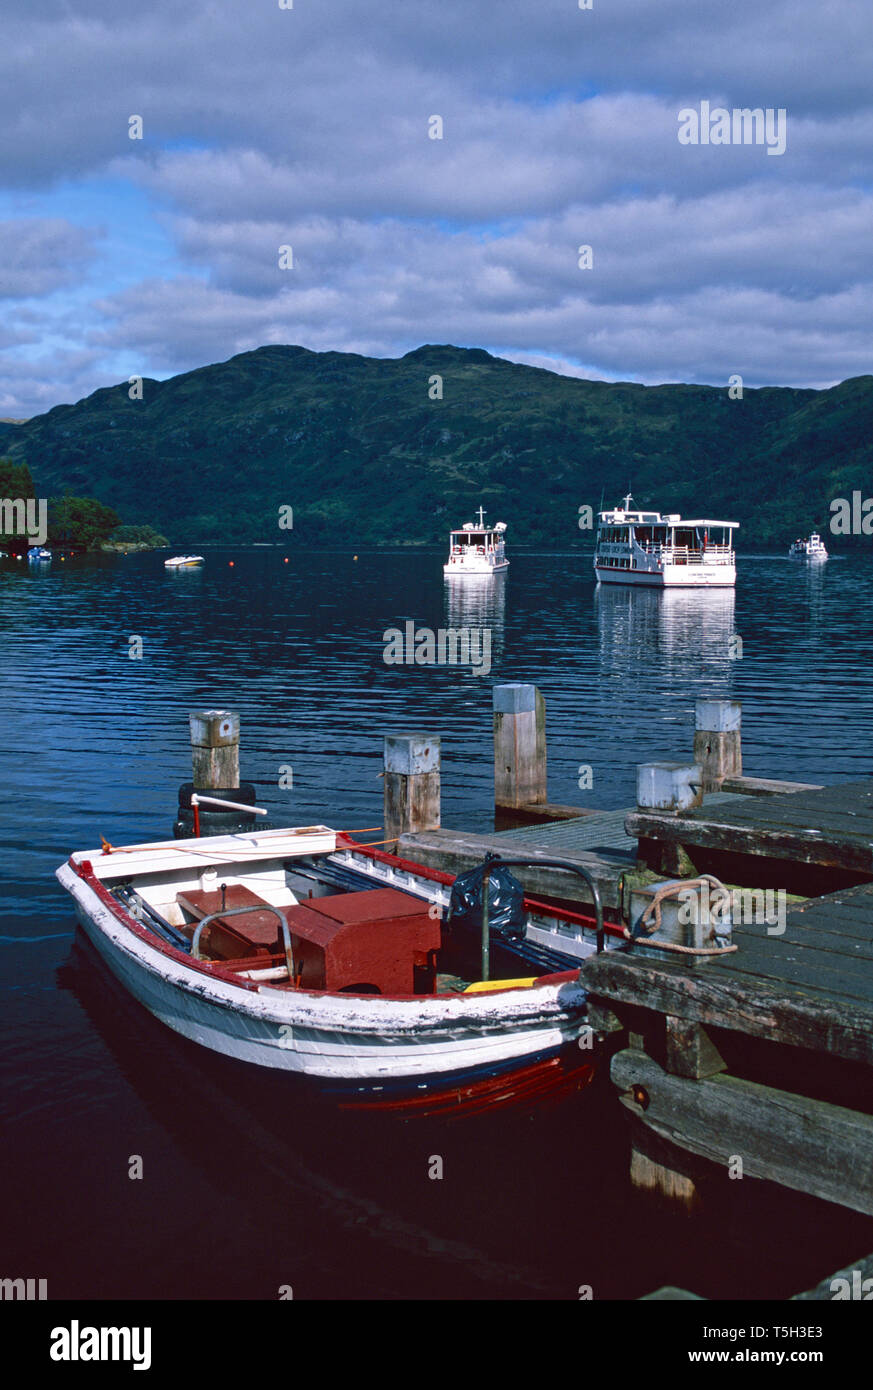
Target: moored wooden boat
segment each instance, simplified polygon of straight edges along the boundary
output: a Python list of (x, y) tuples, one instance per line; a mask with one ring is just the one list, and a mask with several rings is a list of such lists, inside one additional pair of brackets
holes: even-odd
[[(524, 897), (525, 929), (517, 939), (491, 940), (491, 979), (481, 980), (481, 941), (444, 921), (454, 879), (318, 826), (75, 853), (56, 875), (73, 898), (84, 931), (114, 974), (138, 1001), (173, 1030), (221, 1054), (297, 1075), (344, 1107), (369, 1108), (406, 1115), (467, 1114), (505, 1104), (536, 1104), (587, 1084), (594, 1071), (584, 992), (578, 982), (578, 963), (605, 941), (598, 919)], [(606, 947), (622, 943), (622, 928), (606, 926)]]

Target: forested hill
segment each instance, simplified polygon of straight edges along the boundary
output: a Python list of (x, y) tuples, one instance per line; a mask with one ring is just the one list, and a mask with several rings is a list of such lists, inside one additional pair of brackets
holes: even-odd
[(279, 507), (293, 507), (293, 540), (337, 543), (442, 542), (449, 527), (470, 518), (481, 500), (491, 520), (507, 520), (511, 543), (561, 547), (579, 542), (578, 506), (614, 505), (631, 486), (638, 506), (741, 520), (740, 546), (782, 546), (802, 532), (828, 528), (830, 499), (873, 490), (869, 461), (873, 422), (873, 376), (856, 377), (828, 390), (773, 388), (746, 391), (733, 401), (725, 388), (679, 385), (654, 387), (580, 380), (496, 358), (481, 350), (427, 345), (394, 360), (270, 345), (162, 382), (145, 379), (140, 400), (130, 399), (127, 381), (22, 423), (0, 421), (0, 453), (30, 467), (38, 494), (94, 496), (123, 516), (152, 524), (174, 543), (280, 539)]

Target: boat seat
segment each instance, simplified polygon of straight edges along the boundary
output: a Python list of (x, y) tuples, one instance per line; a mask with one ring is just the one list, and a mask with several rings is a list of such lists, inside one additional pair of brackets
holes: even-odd
[(206, 928), (203, 946), (212, 954), (228, 960), (249, 957), (268, 957), (282, 951), (280, 926), (274, 911), (262, 909), (270, 906), (264, 899), (243, 885), (231, 884), (227, 886), (223, 903), (220, 888), (213, 890), (189, 889), (177, 893), (176, 901), (199, 921), (215, 912), (251, 906), (251, 912), (226, 918), (219, 917)]

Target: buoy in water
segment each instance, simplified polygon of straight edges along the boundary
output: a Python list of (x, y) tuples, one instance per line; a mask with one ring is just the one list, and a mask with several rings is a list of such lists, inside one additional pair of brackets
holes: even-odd
[(232, 567), (233, 567), (235, 562), (231, 560), (230, 562), (229, 560), (229, 566)]

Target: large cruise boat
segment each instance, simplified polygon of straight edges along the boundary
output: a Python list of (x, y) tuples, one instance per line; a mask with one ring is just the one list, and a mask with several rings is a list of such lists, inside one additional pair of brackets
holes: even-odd
[(492, 526), (485, 524), (483, 507), (479, 507), (478, 521), (465, 523), (462, 527), (451, 532), (449, 558), (443, 568), (444, 576), (487, 575), (507, 570), (510, 563), (505, 554), (504, 535), (507, 528), (505, 522), (497, 522)]
[(594, 565), (597, 582), (639, 585), (650, 587), (734, 587), (736, 580), (735, 553), (733, 547), (733, 533), (739, 522), (707, 519), (684, 519), (677, 515), (636, 509), (629, 493), (618, 508), (599, 512)]

